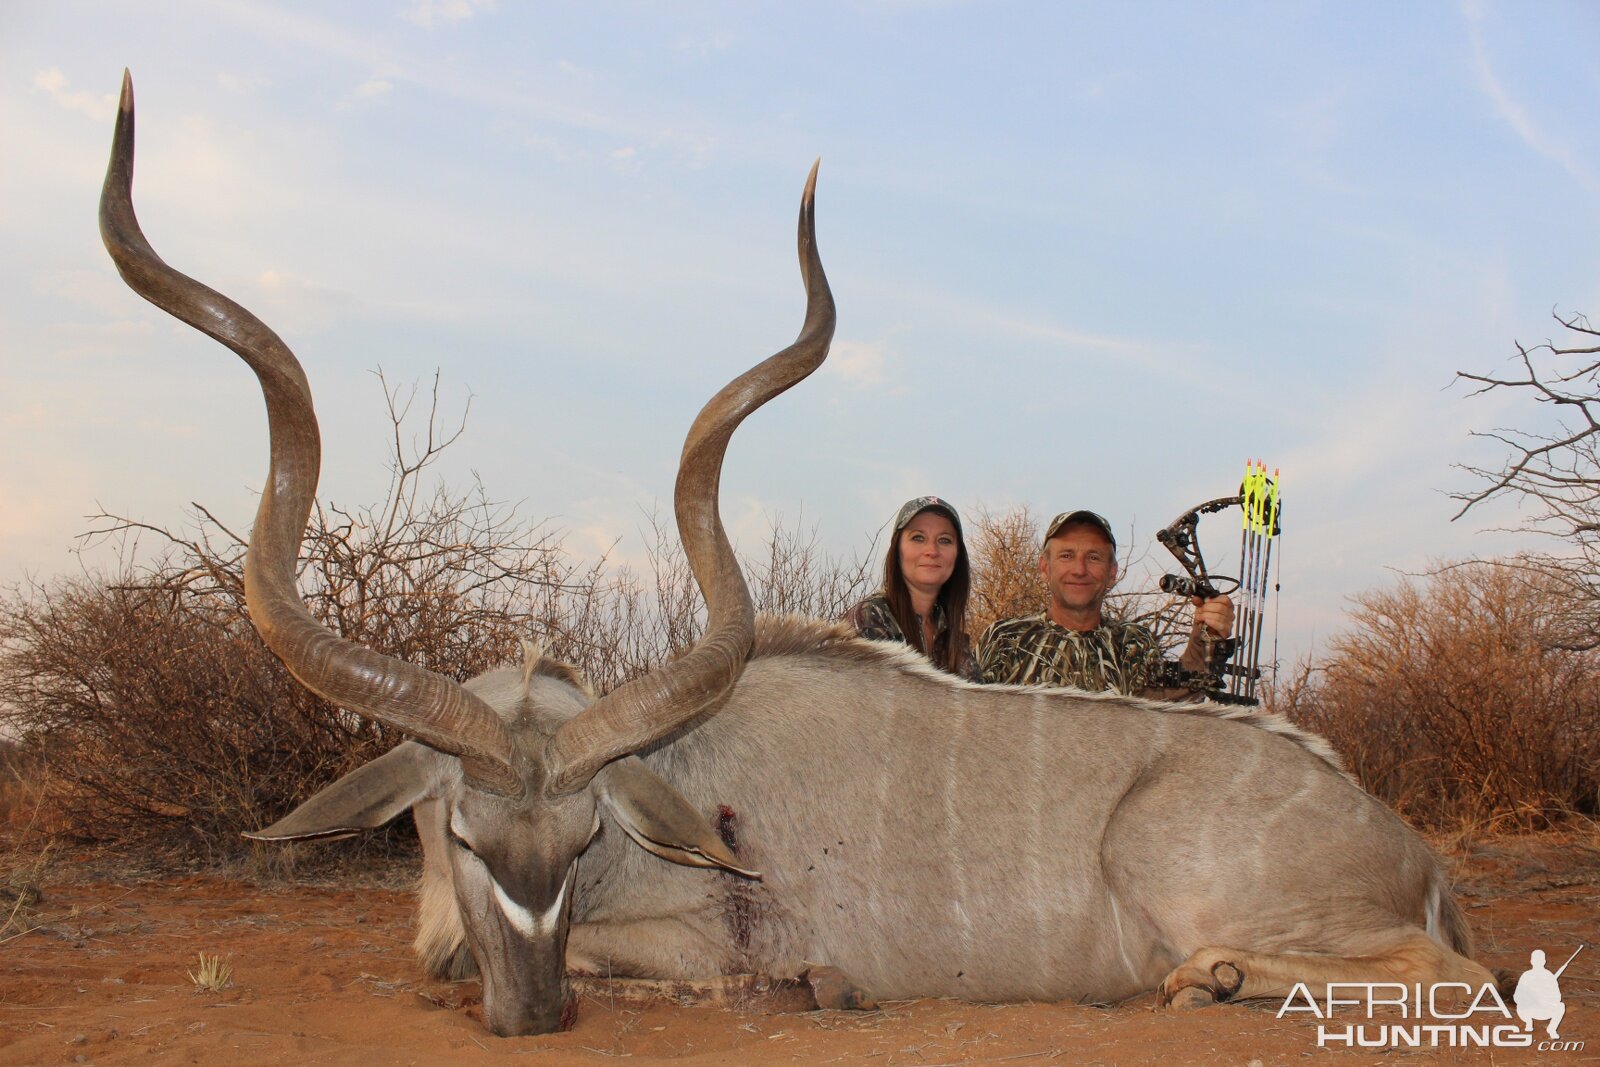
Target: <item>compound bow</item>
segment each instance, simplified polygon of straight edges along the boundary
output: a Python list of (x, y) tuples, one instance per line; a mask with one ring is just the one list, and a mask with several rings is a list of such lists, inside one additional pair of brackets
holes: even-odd
[[(1210, 500), (1188, 510), (1156, 534), (1157, 540), (1171, 552), (1188, 575), (1166, 574), (1160, 579), (1161, 590), (1172, 595), (1205, 599), (1239, 592), (1242, 599), (1236, 610), (1235, 635), (1209, 639), (1209, 631), (1202, 631), (1202, 640), (1208, 639), (1207, 669), (1203, 672), (1178, 671), (1177, 685), (1205, 692), (1209, 699), (1224, 703), (1256, 705), (1255, 687), (1260, 677), (1260, 649), (1273, 542), (1281, 531), (1278, 471), (1268, 478), (1265, 465), (1250, 461), (1238, 495)], [(1240, 577), (1213, 575), (1208, 569), (1198, 537), (1199, 517), (1220, 512), (1236, 505), (1241, 511)], [(1244, 652), (1238, 663), (1229, 663), (1242, 648)]]

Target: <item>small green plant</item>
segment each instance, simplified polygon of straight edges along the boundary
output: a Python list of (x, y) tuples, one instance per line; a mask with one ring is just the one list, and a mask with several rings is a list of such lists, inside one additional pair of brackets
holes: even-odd
[(199, 991), (214, 993), (220, 992), (232, 984), (233, 969), (230, 956), (227, 960), (219, 954), (208, 954), (202, 951), (198, 953), (199, 963), (197, 970), (188, 970), (188, 976)]

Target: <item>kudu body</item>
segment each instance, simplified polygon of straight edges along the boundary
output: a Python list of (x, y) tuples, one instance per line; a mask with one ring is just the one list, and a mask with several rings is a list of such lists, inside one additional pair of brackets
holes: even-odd
[(1200, 1002), (1286, 991), (1294, 981), (1490, 981), (1471, 959), (1468, 933), (1433, 854), (1397, 817), (1347, 779), (1324, 744), (1274, 716), (1212, 706), (1166, 706), (1118, 696), (971, 685), (937, 672), (906, 648), (863, 641), (829, 623), (755, 618), (714, 502), (724, 445), (741, 419), (821, 364), (835, 316), (813, 240), (811, 175), (800, 215), (800, 254), (809, 305), (797, 343), (727, 385), (697, 418), (685, 446), (675, 503), (683, 542), (708, 603), (707, 637), (682, 659), (595, 700), (570, 669), (530, 653), (526, 664), (459, 684), (340, 640), (309, 618), (294, 589), (294, 558), (314, 494), (319, 460), (316, 423), (302, 369), (281, 341), (243, 308), (161, 263), (140, 234), (131, 206), (132, 94), (127, 80), (101, 208), (104, 240), (128, 283), (154, 303), (230, 346), (256, 370), (268, 405), (273, 464), (253, 533), (245, 583), (251, 614), (264, 639), (309, 688), (417, 738), (338, 781), (256, 838), (285, 840), (343, 836), (414, 810), (426, 855), (417, 949), (434, 974), (482, 973), (486, 1024), (500, 1034), (550, 1031), (561, 1023), (565, 969), (645, 977), (696, 978), (751, 972), (786, 977), (828, 963), (877, 996), (1113, 1001), (1159, 987), (1165, 1001)]

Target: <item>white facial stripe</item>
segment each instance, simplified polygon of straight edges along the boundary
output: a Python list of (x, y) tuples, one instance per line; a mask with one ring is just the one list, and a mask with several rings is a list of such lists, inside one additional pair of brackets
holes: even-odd
[(555, 931), (567, 888), (571, 877), (564, 879), (556, 899), (550, 908), (541, 916), (536, 917), (526, 908), (511, 899), (498, 883), (491, 878), (496, 901), (508, 921), (526, 938), (547, 936)]

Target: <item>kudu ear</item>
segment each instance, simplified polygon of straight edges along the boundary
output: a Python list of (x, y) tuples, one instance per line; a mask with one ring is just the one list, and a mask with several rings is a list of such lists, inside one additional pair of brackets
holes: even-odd
[(625, 757), (607, 764), (593, 779), (603, 804), (623, 829), (638, 845), (662, 859), (684, 866), (718, 868), (759, 881), (761, 873), (742, 867), (706, 822), (668, 782), (650, 770), (636, 757)]
[(381, 827), (430, 793), (437, 779), (440, 760), (449, 758), (419, 743), (408, 741), (332, 783), (279, 821), (261, 830), (242, 834), (248, 839), (267, 841), (332, 840)]

